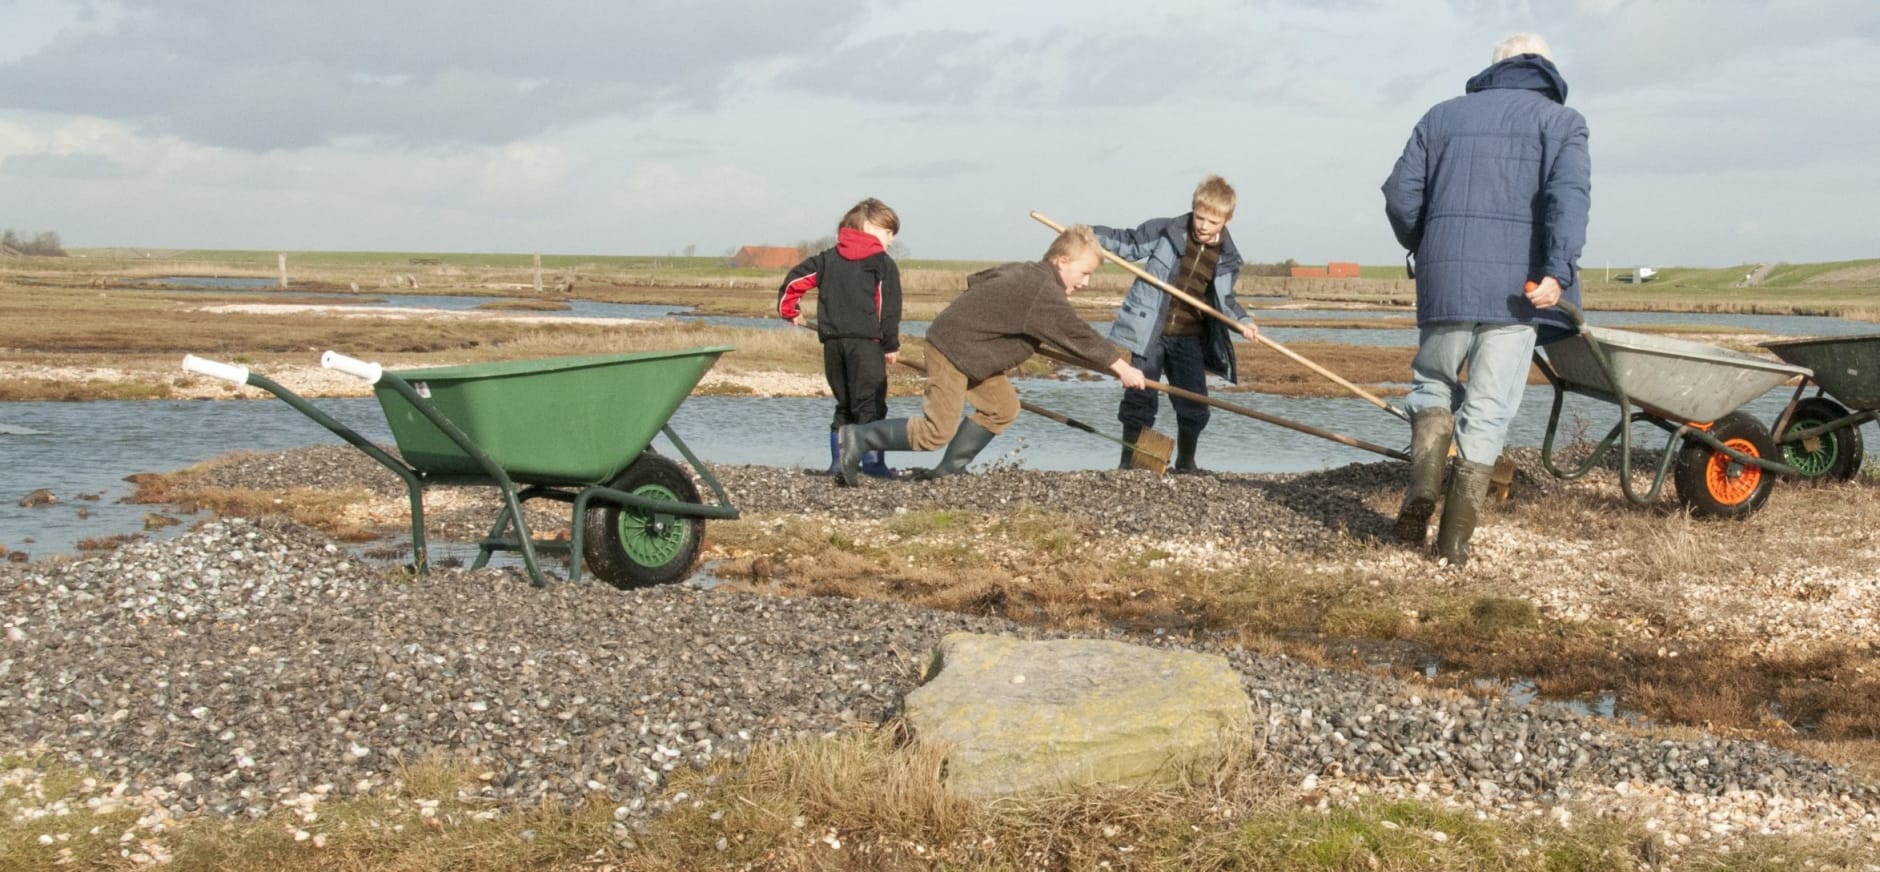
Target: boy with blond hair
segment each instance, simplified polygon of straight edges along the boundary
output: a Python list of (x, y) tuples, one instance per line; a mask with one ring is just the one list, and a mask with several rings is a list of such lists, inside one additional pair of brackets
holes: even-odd
[[(830, 429), (831, 475), (838, 470), (838, 430), (847, 424), (876, 422), (886, 416), (887, 367), (897, 360), (902, 299), (898, 266), (886, 252), (901, 228), (897, 213), (879, 199), (869, 198), (854, 205), (840, 220), (836, 246), (808, 257), (789, 272), (779, 290), (777, 314), (799, 326), (805, 324), (799, 301), (812, 290), (819, 294), (817, 329), (823, 349), (825, 376), (837, 405)], [(863, 470), (873, 477), (895, 476), (877, 452), (863, 463)]]
[[(1004, 374), (1031, 356), (1042, 343), (1049, 343), (1097, 366), (1107, 366), (1127, 387), (1140, 389), (1145, 383), (1143, 373), (1126, 361), (1111, 343), (1085, 323), (1069, 303), (1069, 295), (1086, 286), (1101, 260), (1099, 245), (1088, 226), (1077, 225), (1061, 232), (1040, 261), (1007, 263), (969, 276), (967, 289), (934, 319), (927, 333), (927, 384), (921, 416), (845, 426), (839, 432), (839, 483), (854, 487), (866, 451), (946, 449), (940, 463), (925, 476), (934, 477), (960, 473), (993, 438), (1014, 420), (1019, 410), (1018, 394)], [(974, 410), (963, 423), (960, 417), (968, 401)]]
[[(1206, 375), (1213, 372), (1231, 384), (1238, 380), (1232, 339), (1236, 332), (1251, 340), (1258, 330), (1233, 294), (1241, 257), (1225, 225), (1233, 218), (1237, 194), (1219, 175), (1208, 175), (1194, 189), (1190, 213), (1147, 221), (1132, 230), (1093, 226), (1096, 239), (1107, 250), (1129, 261), (1143, 261), (1146, 272), (1242, 323), (1237, 331), (1141, 278), (1131, 284), (1113, 324), (1109, 338), (1131, 352), (1131, 363), (1152, 380), (1166, 378), (1167, 384), (1206, 396)], [(1199, 435), (1210, 420), (1207, 404), (1171, 395), (1178, 426), (1175, 473), (1199, 472), (1195, 459)], [(1117, 417), (1124, 426), (1123, 441), (1133, 445), (1142, 430), (1153, 427), (1159, 404), (1157, 393), (1133, 388), (1125, 392)], [(1124, 447), (1120, 468), (1130, 469), (1132, 448)]]

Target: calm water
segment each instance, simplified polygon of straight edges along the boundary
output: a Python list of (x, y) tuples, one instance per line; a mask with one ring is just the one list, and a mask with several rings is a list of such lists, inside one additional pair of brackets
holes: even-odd
[[(0, 545), (40, 555), (71, 552), (77, 540), (140, 531), (148, 507), (119, 503), (132, 489), (123, 479), (133, 473), (171, 471), (232, 451), (268, 451), (339, 440), (280, 401), (270, 399), (241, 401), (0, 402)], [(826, 468), (831, 400), (820, 398), (697, 397), (689, 398), (672, 418), (674, 428), (702, 459), (720, 463)], [(1232, 472), (1298, 472), (1385, 459), (1368, 452), (1217, 410), (1201, 446), (1200, 462), (1207, 468)], [(1115, 443), (1025, 413), (978, 459), (977, 470), (996, 463), (1051, 471), (1115, 466), (1119, 451)], [(1239, 393), (1222, 397), (1262, 411), (1393, 448), (1407, 446), (1408, 426), (1360, 399), (1298, 398)], [(1110, 381), (1033, 380), (1019, 382), (1023, 398), (1114, 434), (1118, 388)], [(319, 400), (320, 408), (378, 442), (391, 439), (375, 399)], [(1597, 401), (1570, 397), (1562, 435), (1601, 434), (1615, 420), (1614, 407)], [(1512, 433), (1512, 444), (1539, 445), (1552, 390), (1541, 385), (1530, 390)], [(1748, 411), (1771, 422), (1789, 394), (1779, 389), (1748, 405)], [(38, 487), (52, 490), (60, 501), (50, 507), (19, 507), (18, 499)], [(929, 466), (938, 460), (938, 452), (891, 454), (895, 467)], [(918, 413), (917, 397), (891, 400), (893, 417)], [(1646, 424), (1636, 430), (1641, 444), (1662, 445), (1663, 435)], [(1175, 423), (1165, 404), (1157, 428), (1171, 434)]]

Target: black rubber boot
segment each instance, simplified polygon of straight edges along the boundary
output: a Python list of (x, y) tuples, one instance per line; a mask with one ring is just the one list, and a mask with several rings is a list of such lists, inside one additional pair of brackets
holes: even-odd
[(1477, 526), (1481, 511), (1485, 503), (1493, 469), (1492, 465), (1465, 461), (1458, 457), (1445, 500), (1437, 540), (1439, 556), (1455, 567), (1466, 566), (1469, 556), (1469, 542)]
[(1452, 439), (1453, 417), (1447, 409), (1429, 408), (1418, 411), (1412, 419), (1411, 479), (1395, 524), (1394, 535), (1401, 542), (1420, 547), (1426, 540), (1428, 523), (1440, 494)]
[(857, 486), (860, 468), (865, 454), (870, 451), (885, 450), (910, 450), (906, 429), (906, 419), (887, 419), (870, 423), (844, 426), (839, 431), (839, 484), (849, 487)]
[(928, 480), (948, 475), (963, 473), (971, 461), (989, 444), (995, 434), (970, 420), (962, 422), (954, 437), (947, 444), (941, 461), (934, 467), (921, 473), (918, 478)]
[(827, 474), (835, 477), (840, 471), (840, 456), (839, 433), (835, 430), (831, 430), (829, 434), (829, 444), (831, 459)]
[(1202, 472), (1196, 465), (1195, 458), (1200, 431), (1179, 430), (1177, 434), (1177, 456), (1172, 472), (1179, 474), (1192, 474)]
[(1124, 425), (1121, 438), (1123, 442), (1128, 443), (1122, 447), (1118, 470), (1124, 470), (1132, 469), (1135, 450), (1134, 445), (1142, 432), (1143, 428), (1135, 425)]

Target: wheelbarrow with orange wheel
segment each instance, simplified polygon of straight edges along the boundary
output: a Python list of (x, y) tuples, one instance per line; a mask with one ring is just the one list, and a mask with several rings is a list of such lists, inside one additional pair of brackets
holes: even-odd
[[(1812, 338), (1766, 342), (1761, 345), (1789, 364), (1810, 368), (1813, 376), (1800, 385), (1772, 428), (1785, 461), (1796, 468), (1804, 479), (1851, 481), (1860, 471), (1864, 456), (1860, 426), (1880, 418), (1880, 333), (1856, 336)], [(1817, 388), (1815, 396), (1802, 396), (1811, 384)]]
[[(1549, 473), (1564, 480), (1585, 476), (1612, 451), (1617, 450), (1621, 487), (1629, 500), (1639, 505), (1655, 504), (1668, 477), (1673, 482), (1678, 500), (1696, 516), (1742, 519), (1763, 506), (1778, 477), (1797, 474), (1795, 468), (1783, 462), (1769, 430), (1741, 408), (1782, 383), (1811, 377), (1810, 369), (1700, 343), (1608, 328), (1588, 327), (1576, 306), (1559, 303), (1579, 332), (1535, 350), (1534, 362), (1556, 391), (1542, 445), (1542, 464)], [(1555, 461), (1554, 450), (1565, 396), (1571, 392), (1616, 403), (1621, 418), (1578, 467), (1563, 470)], [(1632, 425), (1635, 421), (1651, 423), (1670, 434), (1649, 489), (1635, 488), (1631, 449)]]
[[(503, 504), (472, 568), (482, 568), (496, 551), (518, 551), (533, 585), (547, 583), (536, 552), (569, 553), (569, 581), (580, 581), (583, 563), (615, 587), (628, 588), (677, 581), (690, 569), (702, 545), (704, 520), (739, 518), (721, 485), (671, 428), (669, 418), (728, 345), (679, 350), (550, 358), (394, 371), (329, 351), (320, 357), (322, 366), (362, 379), (373, 387), (398, 448), (395, 456), (275, 382), (239, 366), (187, 355), (184, 370), (266, 390), (398, 475), (408, 490), (415, 571), (428, 572), (422, 493), (431, 486), (489, 486), (498, 489)], [(522, 506), (536, 498), (573, 507), (569, 540), (532, 538)], [(691, 473), (650, 447), (654, 437), (663, 433), (717, 498), (716, 504), (703, 503)]]

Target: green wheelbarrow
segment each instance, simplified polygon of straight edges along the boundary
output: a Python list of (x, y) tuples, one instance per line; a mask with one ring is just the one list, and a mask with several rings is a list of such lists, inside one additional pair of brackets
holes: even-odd
[[(583, 558), (591, 571), (616, 587), (628, 588), (672, 582), (687, 574), (702, 545), (704, 520), (739, 517), (720, 483), (669, 426), (669, 418), (728, 345), (683, 350), (556, 358), (394, 371), (330, 351), (321, 356), (321, 365), (371, 383), (399, 449), (396, 457), (318, 409), (288, 389), (243, 367), (186, 355), (183, 369), (268, 391), (401, 477), (408, 490), (415, 570), (429, 571), (421, 495), (430, 486), (494, 486), (504, 502), (472, 568), (482, 568), (496, 551), (518, 551), (533, 584), (546, 584), (537, 552), (569, 554), (569, 581), (581, 579)], [(522, 506), (537, 499), (568, 503), (572, 512), (570, 540), (535, 539), (529, 533)], [(651, 439), (662, 432), (716, 497), (716, 504), (704, 504), (688, 470), (650, 448)]]
[[(1788, 363), (1810, 369), (1813, 375), (1800, 385), (1772, 428), (1783, 456), (1803, 478), (1846, 481), (1858, 476), (1864, 458), (1861, 425), (1880, 419), (1880, 333), (1854, 336), (1813, 338), (1765, 342), (1760, 345)], [(1816, 395), (1804, 398), (1804, 393), (1811, 384), (1817, 387)]]

